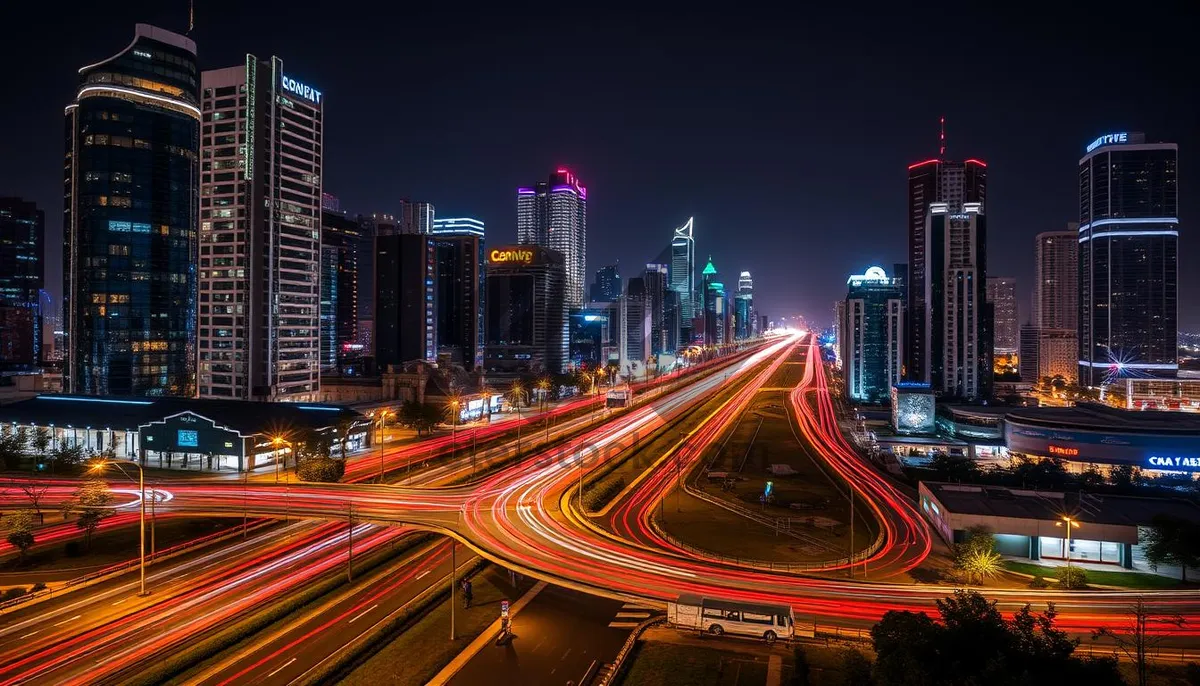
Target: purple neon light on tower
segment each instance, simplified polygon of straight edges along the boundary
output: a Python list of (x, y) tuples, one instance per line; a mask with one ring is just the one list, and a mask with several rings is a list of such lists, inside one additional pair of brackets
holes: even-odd
[(519, 187), (517, 195), (518, 243), (546, 247), (562, 253), (566, 267), (566, 302), (568, 307), (581, 307), (584, 301), (584, 282), (586, 271), (586, 189), (575, 175), (564, 167), (558, 167), (545, 182), (538, 182), (535, 187)]

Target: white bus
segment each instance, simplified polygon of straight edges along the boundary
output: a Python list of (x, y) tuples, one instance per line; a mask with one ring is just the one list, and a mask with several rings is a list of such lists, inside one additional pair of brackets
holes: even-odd
[(728, 634), (762, 638), (769, 644), (780, 638), (791, 640), (797, 636), (810, 637), (815, 636), (815, 627), (808, 625), (797, 631), (791, 606), (737, 602), (683, 594), (674, 602), (668, 602), (667, 619), (673, 625), (679, 628), (696, 630), (718, 636)]
[(632, 388), (627, 384), (623, 384), (611, 389), (606, 393), (606, 408), (622, 408), (627, 407), (632, 403), (633, 395)]

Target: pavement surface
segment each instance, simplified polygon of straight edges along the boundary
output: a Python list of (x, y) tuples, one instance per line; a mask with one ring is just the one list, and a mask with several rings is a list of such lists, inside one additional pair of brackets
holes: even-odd
[(489, 684), (521, 684), (525, 686), (562, 686), (569, 681), (578, 684), (594, 661), (599, 665), (612, 661), (620, 650), (632, 627), (651, 614), (647, 609), (630, 607), (618, 601), (593, 596), (551, 585), (543, 591), (513, 620), (513, 639), (501, 646), (490, 644), (472, 658), (448, 683), (454, 686)]

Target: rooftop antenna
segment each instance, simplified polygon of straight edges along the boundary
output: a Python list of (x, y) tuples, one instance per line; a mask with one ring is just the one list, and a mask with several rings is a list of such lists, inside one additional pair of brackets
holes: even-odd
[(939, 158), (944, 157), (946, 148), (945, 133), (945, 118), (943, 115), (940, 119), (940, 141)]
[(190, 34), (194, 29), (194, 0), (189, 0), (189, 22), (188, 33)]

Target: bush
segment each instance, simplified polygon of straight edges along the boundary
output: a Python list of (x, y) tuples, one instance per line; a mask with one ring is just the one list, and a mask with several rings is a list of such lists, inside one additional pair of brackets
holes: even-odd
[(1038, 575), (1033, 578), (1029, 583), (1029, 588), (1034, 589), (1044, 589), (1048, 588), (1049, 584), (1042, 576)]
[(313, 482), (338, 482), (345, 473), (345, 461), (327, 457), (305, 459), (300, 465), (297, 473), (302, 480)]
[(869, 686), (872, 682), (872, 668), (870, 660), (860, 651), (856, 649), (847, 649), (842, 656), (842, 663), (843, 683), (849, 686)]
[(1059, 582), (1061, 588), (1068, 589), (1082, 589), (1087, 587), (1087, 576), (1086, 571), (1078, 567), (1061, 567), (1056, 570), (1055, 575)]
[(586, 508), (593, 511), (604, 507), (609, 501), (623, 490), (626, 484), (624, 477), (620, 477), (602, 486), (597, 487), (587, 493), (584, 499)]
[(83, 553), (83, 549), (79, 541), (70, 541), (66, 543), (65, 552), (68, 557), (80, 557)]
[(5, 590), (0, 596), (0, 602), (7, 601), (20, 597), (26, 594), (28, 592), (22, 587), (14, 587)]

